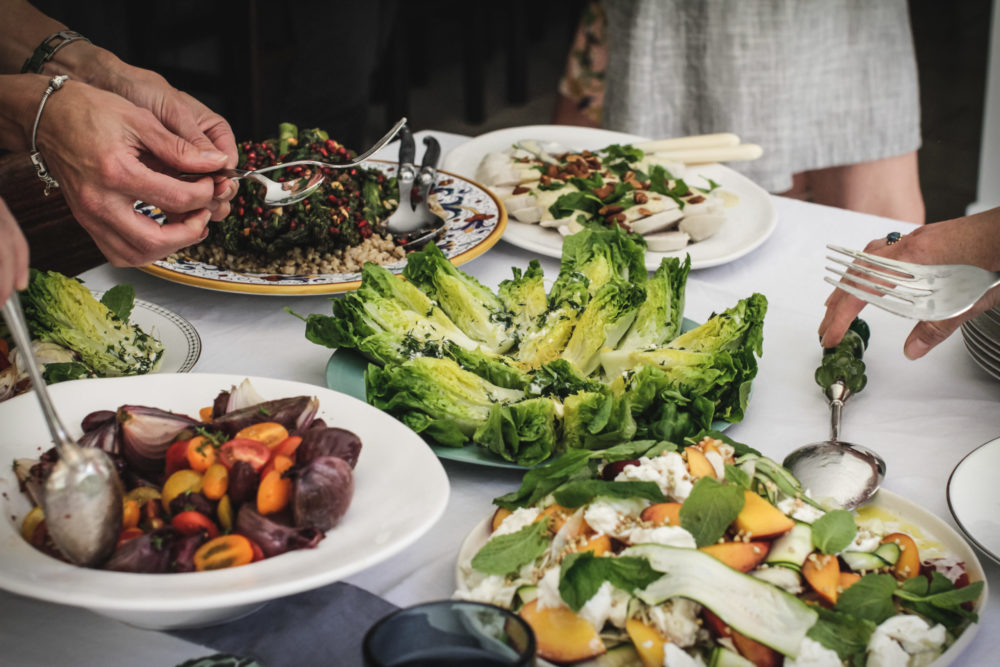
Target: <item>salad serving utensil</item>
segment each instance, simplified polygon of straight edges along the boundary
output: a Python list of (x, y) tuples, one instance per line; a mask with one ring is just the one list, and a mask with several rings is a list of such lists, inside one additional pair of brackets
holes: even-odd
[(445, 223), (441, 217), (433, 212), (429, 204), (429, 197), (437, 172), (437, 164), (440, 157), (440, 145), (437, 139), (431, 136), (424, 137), (425, 151), (419, 171), (414, 167), (415, 153), (414, 139), (408, 129), (404, 128), (401, 133), (398, 175), (399, 193), (399, 202), (397, 208), (386, 221), (386, 228), (393, 237), (397, 244), (407, 249), (418, 249), (436, 238), (444, 231)]
[(783, 464), (819, 502), (839, 508), (851, 510), (865, 503), (877, 492), (885, 475), (886, 467), (884, 459), (869, 448), (840, 440), (840, 424), (844, 404), (853, 392), (839, 379), (824, 390), (831, 408), (830, 435), (829, 440), (806, 445), (793, 451), (784, 459)]
[(22, 352), (31, 382), (59, 456), (45, 481), (42, 504), (47, 530), (53, 541), (63, 555), (75, 564), (88, 567), (102, 564), (115, 549), (122, 523), (123, 495), (115, 465), (102, 449), (79, 446), (71, 437), (57, 414), (31, 347), (31, 339), (17, 294), (13, 292), (3, 307), (3, 314), (16, 344)]
[(905, 262), (828, 244), (828, 249), (846, 256), (851, 260), (831, 256), (826, 259), (846, 267), (847, 271), (826, 267), (830, 271), (842, 278), (838, 281), (828, 276), (825, 281), (869, 303), (899, 316), (926, 321), (937, 321), (957, 316), (972, 307), (987, 291), (1000, 284), (1000, 274), (970, 265), (924, 265)]
[(330, 163), (312, 160), (298, 160), (252, 170), (236, 169), (224, 169), (213, 172), (194, 174), (182, 174), (178, 177), (188, 180), (195, 180), (204, 176), (221, 176), (235, 180), (247, 179), (264, 186), (263, 203), (268, 206), (274, 207), (294, 204), (306, 198), (316, 190), (325, 180), (325, 175), (322, 170), (316, 170), (305, 176), (280, 182), (263, 175), (269, 172), (295, 166), (312, 166), (327, 169), (343, 169), (358, 166), (394, 138), (401, 129), (405, 127), (407, 120), (404, 116), (380, 139), (366, 151), (348, 162), (338, 163)]

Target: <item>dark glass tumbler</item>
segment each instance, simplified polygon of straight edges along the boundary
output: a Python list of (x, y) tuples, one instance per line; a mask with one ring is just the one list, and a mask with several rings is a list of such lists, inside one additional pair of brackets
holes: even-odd
[(515, 667), (531, 667), (535, 665), (536, 640), (530, 626), (515, 613), (497, 606), (472, 601), (444, 600), (426, 603), (399, 610), (379, 620), (366, 634), (363, 641), (363, 653), (366, 667), (446, 667), (450, 666)]

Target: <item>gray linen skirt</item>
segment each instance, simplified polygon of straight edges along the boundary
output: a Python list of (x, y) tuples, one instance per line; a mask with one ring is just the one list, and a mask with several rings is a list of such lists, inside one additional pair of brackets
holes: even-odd
[(729, 164), (772, 193), (789, 189), (793, 173), (884, 158), (911, 152), (920, 147), (920, 116), (917, 72), (906, 0), (606, 0), (608, 57), (604, 118), (604, 127), (655, 139), (715, 132), (736, 132), (744, 142), (761, 144), (765, 155), (755, 162)]

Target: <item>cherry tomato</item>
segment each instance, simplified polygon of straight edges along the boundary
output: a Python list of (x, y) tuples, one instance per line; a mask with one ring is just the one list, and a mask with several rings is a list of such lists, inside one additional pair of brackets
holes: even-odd
[(126, 542), (130, 540), (143, 535), (144, 534), (143, 530), (137, 527), (129, 527), (131, 528), (126, 528), (121, 531), (116, 547), (121, 547)]
[(218, 528), (212, 520), (202, 513), (194, 510), (188, 510), (179, 513), (172, 518), (171, 525), (181, 533), (187, 535), (193, 535), (205, 530), (209, 538), (213, 538), (218, 536), (219, 532)]
[(303, 440), (300, 436), (290, 436), (283, 441), (272, 448), (272, 455), (276, 456), (280, 455), (292, 458), (296, 450)]
[(261, 548), (256, 542), (247, 538), (250, 543), (251, 548), (253, 553), (253, 557), (251, 562), (256, 562), (264, 559), (265, 557)]
[(288, 431), (280, 424), (276, 422), (262, 422), (247, 427), (239, 431), (234, 438), (244, 438), (258, 441), (263, 443), (270, 448), (279, 444), (289, 437)]
[(235, 438), (221, 445), (218, 454), (218, 460), (228, 468), (232, 468), (236, 461), (246, 461), (258, 474), (271, 458), (271, 452), (267, 445), (257, 441), (243, 438)]
[(190, 440), (182, 440), (174, 443), (169, 446), (166, 452), (165, 459), (165, 474), (168, 477), (178, 470), (190, 468), (187, 453)]

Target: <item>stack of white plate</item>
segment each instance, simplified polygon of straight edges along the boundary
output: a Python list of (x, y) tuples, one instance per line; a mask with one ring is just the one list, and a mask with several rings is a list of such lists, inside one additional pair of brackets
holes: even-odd
[(972, 357), (979, 365), (996, 379), (1000, 379), (1000, 307), (995, 307), (968, 321), (962, 325), (963, 338), (967, 349)]

